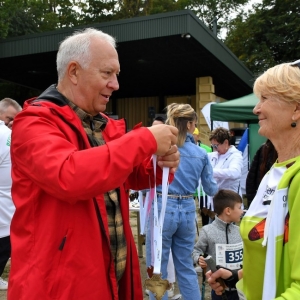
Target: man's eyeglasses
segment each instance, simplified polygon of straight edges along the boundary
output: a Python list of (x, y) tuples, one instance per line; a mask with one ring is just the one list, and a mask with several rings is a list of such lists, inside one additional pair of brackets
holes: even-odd
[(290, 63), (291, 66), (298, 66), (300, 69), (300, 59), (298, 60), (294, 61), (296, 62)]
[(217, 149), (220, 144), (211, 144), (211, 146), (213, 149)]

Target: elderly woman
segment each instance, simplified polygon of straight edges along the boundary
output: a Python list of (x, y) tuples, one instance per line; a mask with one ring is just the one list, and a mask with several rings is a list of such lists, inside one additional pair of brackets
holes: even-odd
[[(201, 299), (197, 275), (193, 265), (192, 254), (196, 235), (195, 216), (195, 203), (193, 195), (198, 185), (199, 178), (201, 178), (204, 191), (209, 195), (213, 196), (217, 191), (217, 185), (212, 175), (212, 169), (205, 150), (194, 144), (193, 135), (198, 118), (196, 113), (192, 107), (188, 104), (180, 104), (172, 103), (167, 108), (167, 119), (166, 124), (172, 125), (178, 128), (178, 137), (177, 144), (180, 155), (180, 162), (173, 181), (169, 186), (162, 235), (162, 251), (161, 266), (162, 278), (167, 278), (167, 266), (169, 257), (170, 249), (172, 250), (174, 264), (180, 292), (185, 300), (197, 300)], [(153, 240), (151, 242), (151, 227), (148, 225), (146, 248), (146, 259), (148, 268), (153, 264), (152, 260), (151, 247)], [(159, 211), (162, 205), (162, 187), (158, 185), (157, 190), (158, 194), (157, 197)], [(166, 292), (162, 300), (169, 299)], [(150, 292), (150, 299), (154, 300), (154, 295)]]
[(258, 117), (260, 127), (259, 133), (271, 140), (278, 154), (278, 159), (261, 182), (255, 197), (241, 224), (241, 233), (244, 243), (244, 252), (243, 269), (236, 274), (222, 268), (213, 274), (207, 273), (208, 281), (213, 289), (220, 294), (223, 289), (215, 279), (219, 277), (225, 279), (225, 283), (231, 287), (237, 282), (238, 278), (243, 278), (236, 285), (239, 291), (240, 299), (254, 300), (261, 299), (265, 300), (276, 299), (300, 299), (300, 237), (299, 233), (300, 229), (299, 215), (300, 209), (300, 122), (300, 64), (300, 60), (293, 63), (286, 63), (278, 65), (269, 69), (256, 80), (254, 86), (254, 92), (260, 100), (253, 110)]
[(230, 132), (226, 129), (222, 127), (219, 127), (212, 131), (209, 137), (210, 143), (215, 152), (209, 153), (209, 158), (211, 163), (213, 167), (213, 175), (220, 189), (228, 189), (240, 193), (240, 181), (242, 174), (243, 162), (243, 158), (241, 152), (235, 148), (236, 147), (230, 144), (231, 137)]

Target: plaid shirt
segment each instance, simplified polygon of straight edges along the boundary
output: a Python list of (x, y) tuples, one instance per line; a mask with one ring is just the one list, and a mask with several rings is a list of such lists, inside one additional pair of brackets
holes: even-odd
[[(105, 201), (107, 214), (109, 231), (111, 252), (114, 259), (116, 276), (118, 280), (121, 278), (124, 272), (126, 264), (127, 249), (125, 236), (124, 234), (123, 223), (118, 197), (116, 190), (111, 190), (104, 194)], [(67, 100), (68, 104), (74, 111), (81, 121), (88, 138), (91, 146), (94, 147), (101, 146), (105, 144), (105, 142), (102, 136), (102, 131), (105, 127), (107, 123), (107, 120), (99, 114), (93, 117), (92, 115), (88, 114), (81, 109), (69, 100), (65, 98)]]

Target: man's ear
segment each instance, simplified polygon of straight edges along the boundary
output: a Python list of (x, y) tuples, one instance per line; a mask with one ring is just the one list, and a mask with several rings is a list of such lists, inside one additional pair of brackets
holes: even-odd
[(69, 63), (67, 67), (67, 71), (66, 71), (68, 76), (72, 83), (76, 85), (78, 80), (77, 76), (78, 76), (79, 65), (78, 64), (76, 61), (73, 61), (69, 62)]

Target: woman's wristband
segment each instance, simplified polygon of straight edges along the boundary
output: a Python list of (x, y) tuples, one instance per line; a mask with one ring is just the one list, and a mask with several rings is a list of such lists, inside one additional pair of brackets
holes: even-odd
[(225, 279), (222, 278), (226, 286), (230, 288), (236, 288), (236, 284), (239, 280), (238, 274), (238, 270), (233, 270), (226, 268), (222, 266), (217, 266), (217, 268), (222, 268), (227, 270), (231, 272), (232, 274), (229, 278)]

